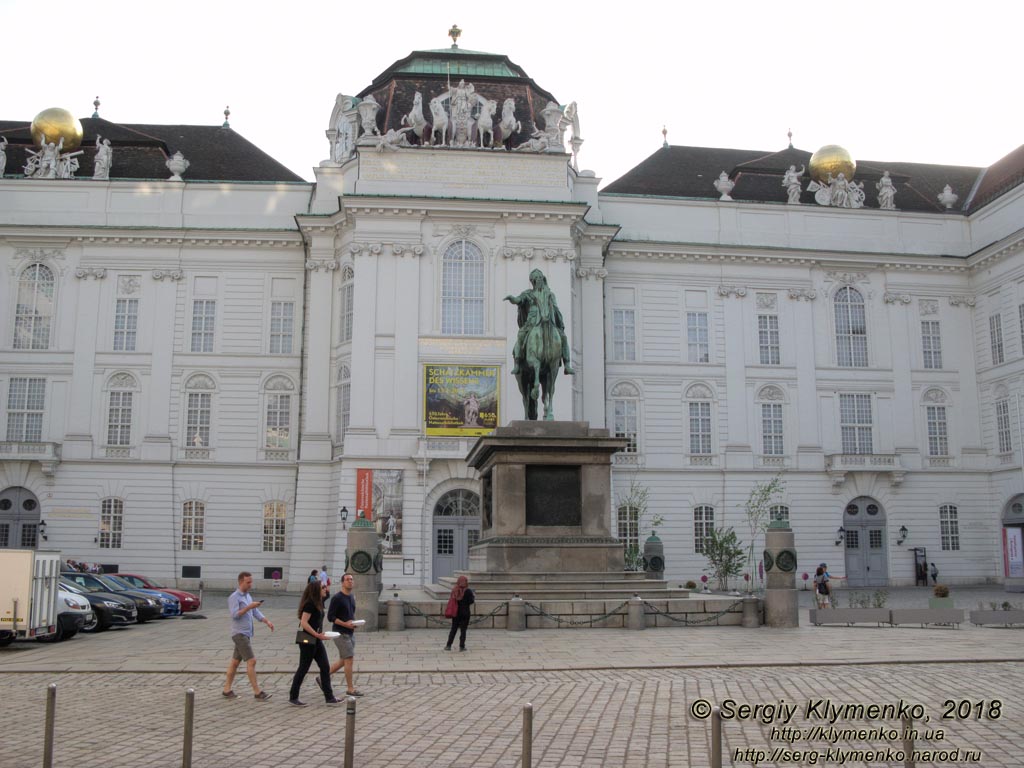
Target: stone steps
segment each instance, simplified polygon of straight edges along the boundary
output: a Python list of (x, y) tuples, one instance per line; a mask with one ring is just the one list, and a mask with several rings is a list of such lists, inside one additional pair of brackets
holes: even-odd
[[(525, 599), (545, 599), (562, 600), (625, 599), (637, 594), (645, 598), (687, 598), (690, 590), (669, 588), (668, 581), (648, 579), (643, 572), (599, 573), (536, 573), (496, 574), (469, 572), (459, 572), (469, 577), (470, 585), (478, 599), (504, 600), (516, 594)], [(456, 581), (457, 576), (439, 578), (439, 583), (425, 586), (427, 593), (436, 599), (446, 599)]]

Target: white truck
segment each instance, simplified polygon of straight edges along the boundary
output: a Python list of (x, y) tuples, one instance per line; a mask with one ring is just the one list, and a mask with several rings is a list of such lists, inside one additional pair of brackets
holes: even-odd
[(60, 552), (45, 551), (2, 549), (0, 553), (0, 648), (18, 639), (47, 637), (57, 632), (59, 579), (62, 561)]

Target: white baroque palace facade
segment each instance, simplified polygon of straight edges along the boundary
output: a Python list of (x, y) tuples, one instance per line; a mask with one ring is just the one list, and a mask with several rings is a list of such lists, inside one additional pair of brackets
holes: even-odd
[(416, 52), (392, 66), (357, 97), (338, 96), (327, 130), (330, 155), (308, 185), (227, 128), (126, 126), (86, 119), (83, 165), (91, 167), (95, 136), (114, 137), (93, 179), (40, 175), (27, 123), (0, 122), (8, 163), (0, 188), (0, 393), (0, 546), (55, 547), (72, 559), (114, 565), (185, 584), (230, 585), (239, 569), (297, 586), (314, 567), (342, 571), (348, 524), (364, 509), (382, 535), (384, 584), (421, 585), (460, 569), (479, 534), (480, 481), (462, 461), (477, 433), (523, 416), (511, 369), (517, 311), (502, 298), (525, 290), (531, 270), (543, 271), (562, 308), (577, 375), (558, 378), (555, 418), (584, 420), (631, 439), (615, 460), (613, 490), (621, 499), (634, 483), (648, 489), (649, 509), (639, 521), (626, 504), (613, 512), (621, 539), (640, 546), (657, 514), (671, 581), (697, 579), (708, 565), (701, 551), (710, 527), (732, 526), (746, 539), (743, 505), (753, 487), (781, 473), (786, 485), (773, 510), (794, 527), (802, 572), (823, 560), (857, 586), (915, 583), (914, 549), (925, 549), (946, 583), (1014, 582), (1024, 508), (1019, 394), (1024, 374), (1024, 160), (1015, 153), (986, 170), (862, 162), (851, 188), (786, 172), (810, 161), (810, 153), (664, 147), (602, 192), (595, 174), (576, 169), (582, 139), (575, 104), (561, 106), (506, 57), (455, 50)]

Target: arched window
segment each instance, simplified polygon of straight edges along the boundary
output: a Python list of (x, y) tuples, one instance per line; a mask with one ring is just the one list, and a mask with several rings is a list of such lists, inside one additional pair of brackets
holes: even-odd
[(845, 287), (836, 292), (834, 301), (836, 330), (837, 364), (842, 367), (868, 367), (867, 347), (867, 335), (865, 305), (862, 295), (855, 288)]
[(212, 394), (216, 387), (212, 379), (203, 373), (191, 376), (186, 384), (186, 427), (185, 442), (186, 448), (201, 449), (206, 449), (210, 448), (212, 408)]
[(632, 383), (624, 382), (615, 386), (612, 390), (612, 420), (615, 437), (625, 438), (629, 441), (623, 453), (632, 454), (638, 453), (639, 391)]
[(130, 446), (133, 411), (133, 392), (137, 387), (137, 383), (134, 377), (126, 373), (121, 373), (111, 377), (108, 383), (109, 390), (107, 437), (107, 446)]
[(286, 450), (290, 448), (291, 394), (294, 389), (294, 384), (286, 376), (273, 376), (264, 384), (266, 409), (265, 447), (269, 449)]
[(348, 365), (343, 365), (339, 368), (338, 377), (338, 442), (342, 443), (350, 422), (351, 380), (350, 369)]
[(948, 504), (940, 506), (940, 531), (941, 549), (944, 551), (956, 551), (960, 549), (958, 517), (958, 509), (956, 505)]
[(691, 457), (691, 464), (702, 464), (709, 463), (713, 449), (712, 436), (712, 403), (713, 393), (707, 385), (701, 384), (695, 384), (688, 388), (686, 395), (689, 419), (689, 453)]
[(458, 335), (479, 335), (484, 333), (484, 263), (482, 251), (474, 244), (466, 240), (460, 240), (451, 244), (445, 251), (442, 262), (442, 283), (441, 292), (442, 306), (441, 329), (443, 334)]
[(707, 544), (712, 531), (714, 530), (714, 508), (709, 505), (699, 505), (694, 507), (694, 548), (696, 553), (701, 554), (705, 553)]
[(200, 551), (204, 549), (205, 505), (202, 501), (189, 500), (183, 504), (182, 515), (182, 527), (181, 550), (186, 551)]
[(19, 279), (15, 318), (15, 328), (13, 345), (15, 349), (48, 349), (53, 309), (55, 284), (52, 270), (44, 265), (39, 263), (30, 265), (23, 270)]
[(123, 500), (116, 498), (107, 498), (102, 500), (101, 505), (100, 527), (98, 534), (98, 548), (122, 548), (123, 516)]
[(464, 489), (457, 489), (448, 492), (441, 497), (435, 506), (434, 516), (450, 516), (454, 517), (479, 516), (480, 512), (480, 497), (474, 492)]
[(352, 340), (354, 308), (354, 271), (352, 265), (347, 265), (342, 268), (340, 299), (340, 343), (346, 343)]
[(263, 511), (263, 543), (262, 548), (264, 552), (285, 552), (285, 542), (287, 506), (284, 501), (269, 501), (264, 504)]

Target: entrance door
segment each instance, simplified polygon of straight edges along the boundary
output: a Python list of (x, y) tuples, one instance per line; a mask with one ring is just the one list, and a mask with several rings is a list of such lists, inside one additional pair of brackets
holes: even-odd
[(888, 572), (887, 541), (885, 515), (881, 507), (875, 500), (868, 497), (862, 497), (852, 501), (846, 508), (844, 516), (845, 542), (845, 562), (848, 586), (853, 587), (882, 587), (888, 585)]
[(32, 492), (22, 487), (9, 487), (0, 494), (0, 548), (34, 549), (38, 546), (40, 518), (41, 514), (38, 500)]
[(455, 571), (468, 569), (469, 561), (469, 549), (478, 542), (480, 537), (479, 496), (471, 491), (460, 489), (445, 494), (435, 506), (433, 520), (433, 579), (436, 583), (440, 578), (452, 575)]

